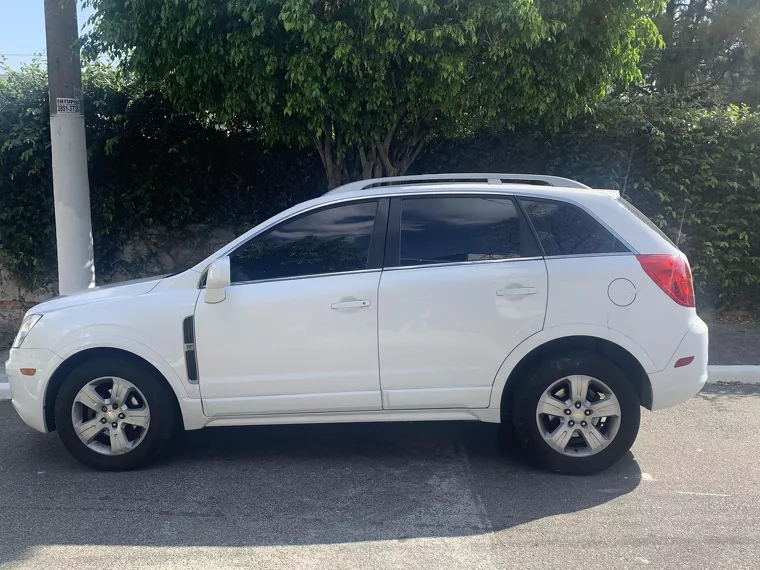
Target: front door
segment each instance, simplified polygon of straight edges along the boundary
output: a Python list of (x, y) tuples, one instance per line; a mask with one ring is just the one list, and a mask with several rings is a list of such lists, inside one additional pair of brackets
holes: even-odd
[(488, 408), (495, 376), (506, 356), (525, 339), (543, 328), (547, 299), (547, 270), (532, 231), (512, 199), (502, 196), (440, 196), (394, 198), (389, 219), (387, 261), (380, 283), (379, 342), (381, 383), (384, 409), (457, 408)]
[(208, 305), (201, 294), (196, 309), (195, 326), (200, 385), (205, 413), (210, 416), (220, 416), (372, 410), (381, 409), (377, 341), (378, 288), (381, 271), (382, 252), (378, 257), (375, 249), (384, 247), (385, 218), (378, 220), (378, 200), (370, 200), (326, 207), (285, 221), (246, 242), (230, 255), (232, 285), (227, 289), (225, 301)]

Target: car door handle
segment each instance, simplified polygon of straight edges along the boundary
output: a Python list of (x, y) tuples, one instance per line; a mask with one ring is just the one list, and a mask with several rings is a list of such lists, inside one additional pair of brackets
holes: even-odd
[(358, 300), (346, 301), (334, 303), (331, 306), (332, 309), (345, 309), (360, 308), (367, 307), (371, 305), (371, 301), (365, 299), (363, 300)]
[(536, 294), (538, 289), (535, 287), (519, 287), (517, 288), (507, 288), (499, 290), (496, 293), (497, 296), (504, 296), (508, 297), (517, 296), (522, 296)]

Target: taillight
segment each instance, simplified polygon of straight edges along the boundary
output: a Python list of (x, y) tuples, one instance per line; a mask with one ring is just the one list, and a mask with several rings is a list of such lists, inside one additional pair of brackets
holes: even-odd
[(692, 278), (689, 268), (685, 260), (678, 256), (662, 254), (637, 255), (637, 259), (646, 273), (667, 295), (680, 305), (687, 307), (695, 307), (695, 299)]

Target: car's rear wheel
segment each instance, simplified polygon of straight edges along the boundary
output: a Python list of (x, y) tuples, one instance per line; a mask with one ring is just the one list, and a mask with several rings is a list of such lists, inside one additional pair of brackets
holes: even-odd
[(637, 436), (640, 420), (639, 400), (635, 389), (623, 371), (609, 360), (592, 353), (573, 352), (543, 362), (517, 389), (512, 412), (513, 423), (517, 439), (535, 463), (550, 470), (570, 474), (590, 474), (606, 469), (621, 459), (629, 450)]
[(116, 357), (91, 360), (74, 369), (64, 381), (56, 398), (55, 413), (56, 424), (61, 440), (70, 453), (85, 465), (95, 469), (120, 471), (139, 468), (153, 461), (164, 451), (176, 432), (178, 417), (176, 403), (172, 391), (151, 367), (134, 359)]

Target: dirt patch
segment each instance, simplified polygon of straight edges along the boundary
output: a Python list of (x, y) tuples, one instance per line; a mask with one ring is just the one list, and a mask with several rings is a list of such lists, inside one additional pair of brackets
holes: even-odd
[(758, 322), (757, 316), (752, 314), (726, 314), (716, 316), (715, 322), (723, 324), (749, 324)]

